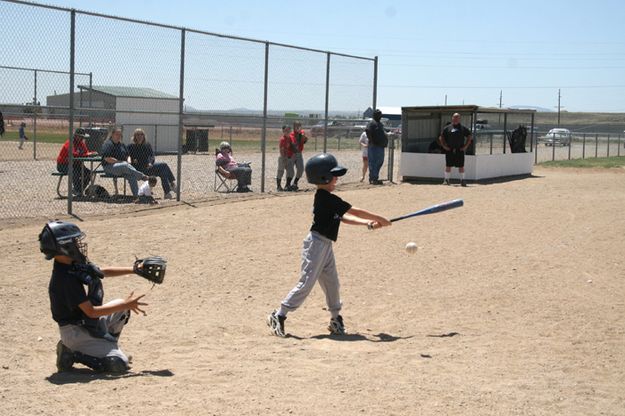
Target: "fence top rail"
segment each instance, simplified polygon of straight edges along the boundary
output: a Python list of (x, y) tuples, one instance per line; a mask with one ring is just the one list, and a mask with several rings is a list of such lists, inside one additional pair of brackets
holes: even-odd
[[(51, 73), (64, 74), (70, 74), (70, 72), (66, 71), (55, 70), (51, 70), (36, 68), (21, 67), (0, 65), (0, 69), (21, 70), (37, 72)], [(88, 73), (74, 72), (74, 74), (79, 75), (91, 76), (92, 74), (93, 73)], [(7, 0), (3, 0), (1, 1), (5, 1)]]
[(50, 9), (59, 11), (74, 12), (80, 14), (135, 23), (195, 33), (217, 37), (250, 42), (268, 45), (273, 45), (282, 47), (321, 53), (351, 58), (371, 61), (375, 61), (375, 58), (352, 55), (341, 53), (310, 48), (287, 44), (278, 43), (269, 41), (224, 34), (193, 29), (178, 26), (170, 25), (143, 20), (117, 16), (100, 13), (57, 6), (42, 4), (34, 2), (21, 0), (0, 0), (0, 1)]

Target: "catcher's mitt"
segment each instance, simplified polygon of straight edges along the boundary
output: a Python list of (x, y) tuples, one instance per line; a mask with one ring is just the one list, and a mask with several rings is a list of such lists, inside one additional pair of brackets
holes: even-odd
[(157, 256), (152, 256), (145, 258), (136, 260), (133, 267), (134, 273), (154, 283), (159, 284), (163, 282), (165, 276), (167, 261), (163, 257)]

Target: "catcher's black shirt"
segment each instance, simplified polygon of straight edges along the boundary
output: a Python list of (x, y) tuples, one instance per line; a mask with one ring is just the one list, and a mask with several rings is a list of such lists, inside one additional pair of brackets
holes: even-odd
[[(73, 324), (92, 320), (84, 314), (79, 305), (87, 300), (91, 301), (92, 304), (98, 306), (102, 304), (103, 294), (102, 284), (99, 278), (92, 277), (83, 271), (78, 269), (75, 265), (69, 265), (54, 261), (53, 269), (48, 289), (49, 293), (51, 311), (53, 319), (61, 326), (69, 324)], [(88, 294), (85, 289), (84, 285), (88, 286)]]
[(342, 217), (352, 206), (348, 203), (344, 201), (339, 197), (326, 190), (318, 189), (315, 194), (314, 200), (313, 211), (314, 218), (310, 231), (315, 231), (333, 241), (337, 240), (340, 223)]

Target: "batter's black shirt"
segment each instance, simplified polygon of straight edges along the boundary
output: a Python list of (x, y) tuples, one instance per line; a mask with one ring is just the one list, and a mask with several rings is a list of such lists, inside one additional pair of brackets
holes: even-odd
[(315, 194), (313, 210), (313, 223), (309, 231), (315, 231), (333, 241), (337, 240), (340, 223), (342, 217), (352, 206), (337, 196), (326, 190), (322, 189), (318, 189)]
[[(91, 301), (92, 304), (98, 306), (102, 304), (103, 294), (102, 284), (100, 280), (89, 275), (74, 265), (69, 265), (54, 261), (53, 269), (51, 279), (49, 283), (49, 291), (50, 305), (53, 319), (61, 326), (69, 324), (78, 324), (78, 322), (88, 322), (92, 320), (86, 316), (80, 308), (79, 305), (87, 300)], [(85, 288), (85, 284), (88, 289), (88, 294)]]
[(456, 125), (450, 124), (444, 128), (441, 134), (445, 141), (448, 146), (452, 149), (459, 149), (465, 145), (465, 138), (471, 135), (470, 130), (460, 124)]

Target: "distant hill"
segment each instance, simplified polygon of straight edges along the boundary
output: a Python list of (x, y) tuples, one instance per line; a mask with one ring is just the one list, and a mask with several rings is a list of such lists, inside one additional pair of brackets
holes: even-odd
[(510, 106), (507, 108), (516, 109), (526, 109), (535, 110), (538, 112), (554, 112), (556, 111), (548, 108), (546, 108), (537, 106), (525, 105), (513, 105), (515, 106)]
[[(567, 128), (574, 132), (583, 133), (585, 132), (618, 134), (623, 135), (625, 130), (625, 113), (597, 113), (575, 112), (560, 112), (560, 127)], [(540, 130), (553, 128), (558, 126), (558, 116), (557, 112), (548, 111), (550, 112), (537, 112), (535, 116), (535, 124)]]

